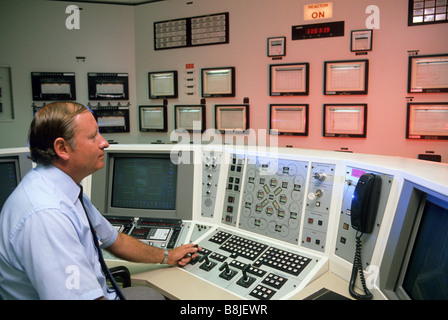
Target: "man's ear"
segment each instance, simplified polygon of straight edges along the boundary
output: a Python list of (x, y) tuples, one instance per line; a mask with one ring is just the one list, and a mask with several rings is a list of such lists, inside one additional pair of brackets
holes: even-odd
[(69, 158), (69, 151), (68, 149), (70, 148), (65, 140), (61, 136), (54, 141), (54, 148), (55, 152), (58, 156), (59, 157), (64, 160), (68, 160)]

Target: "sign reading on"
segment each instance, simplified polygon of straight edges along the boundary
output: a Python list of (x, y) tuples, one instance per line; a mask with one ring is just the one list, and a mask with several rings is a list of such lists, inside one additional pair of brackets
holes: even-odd
[(333, 3), (331, 2), (326, 2), (324, 3), (310, 4), (304, 5), (304, 20), (312, 20), (325, 19), (333, 17)]

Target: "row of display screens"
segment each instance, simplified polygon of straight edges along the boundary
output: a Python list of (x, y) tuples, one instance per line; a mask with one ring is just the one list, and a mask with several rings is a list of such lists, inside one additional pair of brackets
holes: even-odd
[[(448, 122), (448, 101), (439, 103), (407, 103), (407, 113), (406, 138), (413, 139), (448, 139), (448, 134), (446, 126)], [(323, 137), (354, 137), (365, 138), (367, 133), (367, 104), (323, 104)], [(309, 104), (269, 104), (269, 134), (304, 136), (308, 136), (309, 120)], [(229, 130), (236, 132), (245, 132), (249, 127), (249, 104), (244, 104), (227, 105), (214, 105), (214, 115), (215, 129), (222, 132)], [(174, 105), (174, 117), (175, 129), (182, 129), (192, 132), (203, 132), (206, 128), (206, 105)], [(149, 105), (147, 106), (139, 106), (140, 131), (153, 132), (167, 132), (167, 105)]]
[[(324, 61), (324, 94), (328, 95), (347, 94), (368, 94), (368, 78), (369, 60)], [(425, 92), (448, 92), (448, 54), (434, 54), (436, 55), (410, 56), (408, 67), (408, 93)], [(309, 95), (309, 63), (290, 63), (288, 64), (273, 64), (269, 66), (270, 75), (269, 96), (291, 95)], [(32, 72), (32, 81), (33, 101), (76, 100), (75, 73), (62, 73)], [(89, 100), (129, 100), (128, 73), (88, 73), (88, 82)], [(235, 67), (224, 67), (220, 68), (201, 68), (201, 97), (235, 97)], [(149, 90), (149, 98), (156, 99), (178, 98), (178, 78), (177, 71), (148, 72)]]

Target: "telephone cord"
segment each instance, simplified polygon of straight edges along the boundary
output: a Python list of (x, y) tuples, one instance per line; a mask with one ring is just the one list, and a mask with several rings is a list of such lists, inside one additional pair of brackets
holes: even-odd
[[(362, 262), (361, 257), (361, 253), (362, 245), (361, 238), (363, 234), (362, 232), (359, 236), (357, 231), (356, 238), (356, 247), (354, 259), (352, 272), (350, 282), (349, 291), (351, 296), (356, 299), (361, 300), (369, 300), (373, 298), (373, 296), (366, 286), (366, 282), (364, 276)], [(356, 279), (358, 272), (359, 274), (362, 287), (365, 294), (363, 295), (355, 292), (355, 285)]]

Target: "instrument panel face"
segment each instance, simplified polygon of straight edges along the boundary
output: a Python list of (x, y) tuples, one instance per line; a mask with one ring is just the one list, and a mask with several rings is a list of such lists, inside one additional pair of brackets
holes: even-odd
[(214, 230), (199, 243), (203, 251), (199, 253), (199, 257), (187, 265), (183, 269), (205, 280), (242, 298), (250, 300), (276, 300), (281, 299), (295, 291), (303, 280), (315, 267), (320, 259), (308, 254), (304, 255), (297, 252), (274, 245), (262, 240), (251, 238), (235, 232), (218, 228)]
[(249, 156), (248, 160), (244, 191), (240, 209), (239, 227), (242, 229), (284, 241), (290, 243), (297, 244), (298, 240), (304, 196), (304, 191), (308, 167), (308, 162), (256, 157)]
[[(351, 230), (349, 226), (351, 197), (358, 178), (366, 169), (347, 167), (338, 174), (345, 175), (345, 184), (338, 187), (335, 183), (337, 175), (335, 163), (317, 162), (277, 155), (261, 155), (243, 152), (209, 151), (201, 150), (200, 203), (199, 221), (195, 221), (196, 217), (192, 214), (193, 221), (187, 222), (177, 219), (134, 218), (118, 217), (108, 218), (120, 232), (124, 232), (150, 245), (171, 249), (183, 243), (197, 243), (203, 250), (197, 257), (181, 269), (238, 297), (251, 300), (277, 300), (290, 298), (305, 286), (317, 275), (326, 270), (331, 239), (328, 234), (335, 234), (335, 255), (351, 263), (354, 249)], [(363, 257), (368, 263), (372, 256), (382, 217), (380, 213), (373, 235), (366, 240)], [(380, 211), (384, 212), (393, 177), (379, 173), (387, 187), (383, 188), (380, 203)], [(331, 213), (340, 214), (338, 225), (330, 226)], [(338, 190), (343, 191), (341, 203), (333, 199)]]

